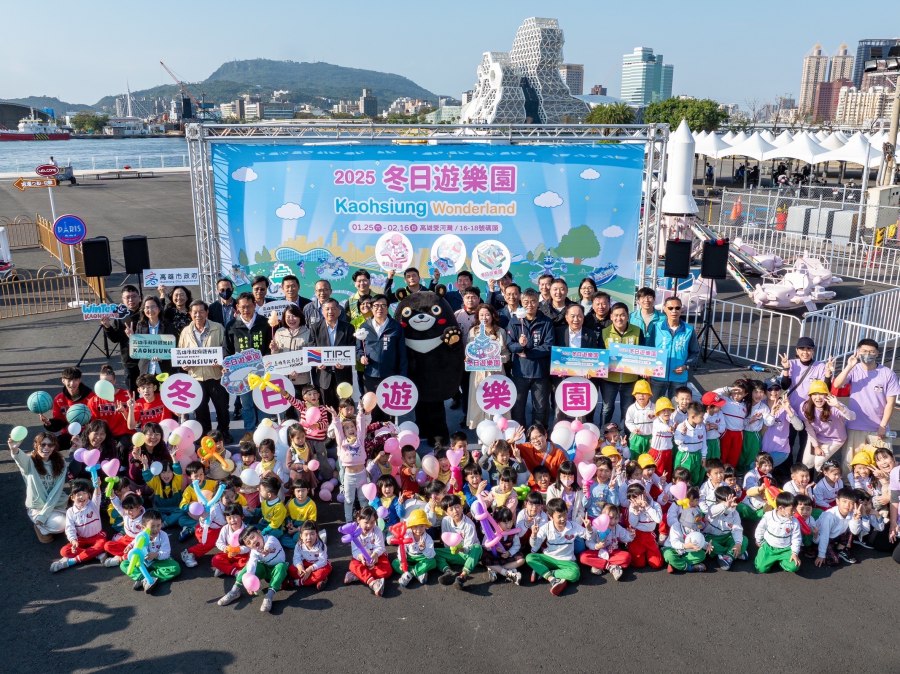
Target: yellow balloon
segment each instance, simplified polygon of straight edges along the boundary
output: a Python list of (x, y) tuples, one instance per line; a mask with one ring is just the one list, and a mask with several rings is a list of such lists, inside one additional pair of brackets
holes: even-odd
[(336, 391), (339, 397), (343, 399), (351, 398), (353, 391), (352, 384), (345, 382), (341, 382), (337, 387)]
[(139, 447), (143, 446), (146, 442), (146, 438), (145, 434), (139, 431), (134, 433), (132, 437), (132, 442), (135, 447)]

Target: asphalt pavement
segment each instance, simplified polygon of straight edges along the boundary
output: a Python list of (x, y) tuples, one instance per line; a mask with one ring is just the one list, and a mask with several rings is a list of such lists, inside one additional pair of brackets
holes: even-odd
[[(260, 598), (221, 608), (214, 603), (234, 581), (213, 578), (206, 559), (152, 597), (134, 591), (121, 572), (91, 563), (51, 575), (48, 570), (62, 543), (38, 544), (23, 508), (24, 484), (5, 449), (0, 455), (0, 507), (5, 545), (0, 546), (0, 585), (5, 628), (0, 639), (8, 672), (97, 671), (228, 672), (290, 670), (328, 672), (420, 671), (424, 669), (503, 671), (715, 671), (745, 669), (786, 672), (900, 671), (900, 658), (893, 638), (900, 602), (900, 567), (889, 558), (862, 552), (857, 566), (819, 570), (806, 560), (798, 574), (755, 575), (751, 562), (737, 562), (731, 571), (671, 576), (662, 571), (627, 571), (620, 582), (587, 574), (559, 598), (550, 596), (546, 582), (518, 587), (502, 582), (491, 584), (481, 569), (463, 591), (440, 587), (433, 576), (427, 585), (400, 589), (392, 577), (380, 599), (360, 585), (342, 586), (348, 553), (335, 529), (343, 509), (337, 504), (320, 507), (320, 521), (326, 523), (334, 571), (325, 591), (279, 591), (271, 616), (259, 613)], [(121, 236), (143, 233), (149, 236), (151, 263), (161, 267), (195, 266), (196, 256), (187, 176), (171, 175), (147, 180), (111, 181), (56, 189), (57, 213), (72, 212), (87, 220), (90, 235), (109, 235), (119, 272), (111, 281), (121, 283)], [(97, 328), (71, 311), (0, 322), (0, 438), (19, 423), (37, 430), (37, 419), (24, 408), (28, 393), (41, 389), (56, 394), (61, 369), (77, 360)], [(50, 214), (45, 193), (17, 193), (9, 183), (0, 183), (0, 215)], [(695, 382), (701, 389), (724, 384), (747, 371), (712, 361)], [(17, 251), (14, 256), (19, 267), (36, 267), (50, 260), (43, 251)], [(82, 368), (90, 385), (104, 357), (92, 349)], [(183, 545), (173, 544), (176, 559)]]

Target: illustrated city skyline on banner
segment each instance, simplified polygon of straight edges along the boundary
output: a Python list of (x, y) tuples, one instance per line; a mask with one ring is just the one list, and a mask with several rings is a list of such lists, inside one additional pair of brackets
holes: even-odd
[[(418, 267), (424, 279), (437, 267), (445, 284), (453, 284), (457, 270), (468, 269), (483, 279), (499, 276), (507, 267), (521, 286), (535, 285), (544, 272), (567, 279), (573, 298), (581, 278), (589, 277), (616, 299), (632, 301), (635, 288), (637, 247), (644, 150), (642, 145), (550, 146), (321, 146), (214, 144), (212, 148), (218, 227), (228, 234), (230, 250), (223, 250), (223, 271), (234, 280), (238, 291), (246, 290), (252, 277), (263, 273), (274, 282), (269, 295), (280, 296), (280, 279), (291, 273), (301, 279), (301, 293), (311, 296), (314, 282), (322, 277), (330, 281), (339, 300), (355, 292), (350, 275), (359, 267), (370, 271), (374, 288), (383, 288), (388, 268)], [(403, 285), (402, 278), (396, 278), (395, 289)]]

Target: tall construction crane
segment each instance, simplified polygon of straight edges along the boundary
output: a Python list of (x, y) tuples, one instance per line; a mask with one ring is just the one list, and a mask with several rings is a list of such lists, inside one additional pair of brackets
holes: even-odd
[[(182, 95), (183, 110), (184, 108), (184, 99), (188, 99), (192, 102), (194, 111), (196, 111), (196, 116), (201, 117), (203, 110), (203, 108), (200, 102), (190, 91), (182, 80), (162, 61), (159, 62), (164, 69), (179, 87)], [(191, 114), (186, 114), (182, 116), (189, 119), (194, 117), (195, 115)]]

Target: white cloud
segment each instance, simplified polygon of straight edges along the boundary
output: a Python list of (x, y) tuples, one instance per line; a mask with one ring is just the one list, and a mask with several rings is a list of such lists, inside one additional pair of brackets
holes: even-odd
[(624, 230), (618, 226), (614, 225), (608, 227), (604, 229), (602, 233), (604, 237), (609, 238), (615, 238), (623, 236)]
[(551, 208), (557, 207), (563, 204), (563, 200), (560, 195), (552, 191), (547, 191), (534, 198), (534, 204), (540, 207)]
[(579, 174), (580, 178), (587, 180), (595, 180), (600, 177), (600, 173), (592, 168), (587, 168)]
[(244, 182), (251, 182), (257, 179), (258, 177), (257, 173), (250, 167), (241, 167), (232, 172), (231, 176), (235, 181)]
[(296, 220), (305, 216), (305, 210), (298, 204), (291, 202), (287, 202), (277, 209), (275, 213), (278, 218), (285, 220)]

